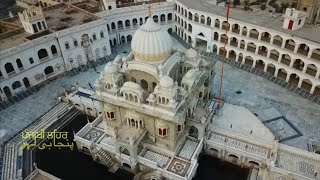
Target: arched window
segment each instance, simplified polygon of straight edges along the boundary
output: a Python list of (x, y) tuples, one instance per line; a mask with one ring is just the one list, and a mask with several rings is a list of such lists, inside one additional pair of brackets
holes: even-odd
[(148, 91), (148, 82), (146, 80), (142, 79), (141, 82), (141, 87), (146, 91)]
[(54, 72), (54, 70), (52, 66), (47, 66), (49, 67), (46, 67), (44, 71), (46, 75), (50, 74)]
[(17, 59), (16, 62), (19, 69), (23, 68), (23, 67), (22, 63), (20, 59)]
[(164, 97), (162, 97), (162, 104), (166, 104), (164, 103), (166, 102)]
[(158, 135), (162, 137), (163, 137), (167, 136), (167, 128), (158, 128)]
[(114, 120), (115, 118), (115, 114), (112, 110), (111, 112), (106, 112), (108, 120), (109, 119), (110, 120)]
[(14, 90), (21, 87), (21, 83), (19, 81), (15, 81), (12, 85), (12, 89)]
[(199, 97), (201, 100), (202, 96), (202, 92), (199, 92)]
[(100, 37), (103, 38), (104, 38), (104, 34), (102, 30), (100, 33)]
[(152, 84), (153, 88), (153, 92), (154, 91), (157, 84), (154, 82)]
[(57, 54), (57, 50), (55, 45), (52, 45), (51, 47), (51, 51), (53, 55)]
[(177, 133), (182, 132), (182, 125), (178, 125), (177, 128), (177, 132), (179, 132)]
[(42, 59), (48, 57), (48, 54), (46, 49), (41, 49), (38, 51), (38, 55), (39, 59)]
[(93, 36), (93, 40), (97, 40), (96, 34), (94, 32)]

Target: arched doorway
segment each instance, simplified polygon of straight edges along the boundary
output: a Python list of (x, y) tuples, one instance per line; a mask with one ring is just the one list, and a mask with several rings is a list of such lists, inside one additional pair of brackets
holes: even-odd
[(257, 59), (255, 68), (259, 69), (264, 70), (265, 66), (265, 65), (264, 61), (260, 60), (258, 60)]
[(253, 161), (249, 161), (248, 164), (249, 168), (254, 169), (259, 169), (259, 164), (258, 163)]
[(267, 67), (267, 72), (268, 72), (273, 75), (274, 75), (275, 71), (275, 66), (272, 64), (268, 64)]
[(306, 90), (309, 91), (311, 91), (311, 89), (313, 85), (313, 83), (308, 79), (303, 79), (302, 82), (301, 87)]
[(6, 71), (8, 75), (13, 72), (14, 72), (14, 69), (12, 64), (10, 63), (6, 63), (5, 66)]
[(199, 33), (196, 37), (196, 47), (200, 49), (207, 50), (207, 43), (206, 38), (203, 33)]
[(278, 75), (277, 76), (279, 79), (286, 80), (287, 74), (287, 72), (284, 68), (280, 68), (278, 71)]
[(290, 75), (289, 78), (288, 82), (297, 86), (300, 80), (300, 77), (296, 74), (294, 73)]
[(217, 158), (219, 153), (219, 151), (213, 148), (210, 148), (209, 150), (209, 154), (212, 156)]
[(123, 165), (123, 168), (128, 170), (131, 171), (131, 166), (129, 164), (125, 163), (121, 164)]
[(126, 43), (126, 40), (124, 36), (122, 36), (121, 39), (121, 43)]
[(43, 59), (49, 56), (48, 55), (48, 54), (46, 49), (40, 49), (38, 52), (38, 57), (39, 59)]
[(239, 159), (237, 156), (230, 154), (228, 157), (229, 162), (234, 163), (232, 164), (237, 164), (238, 159)]
[(127, 42), (131, 42), (132, 38), (131, 34), (130, 36), (129, 34), (127, 37)]
[(5, 86), (3, 90), (7, 98), (11, 97), (12, 95), (12, 94), (9, 87)]
[(20, 88), (21, 88), (22, 85), (21, 84), (19, 81), (15, 81), (12, 85), (12, 89), (14, 90)]
[(54, 70), (52, 66), (47, 66), (49, 67), (46, 67), (44, 71), (46, 76), (47, 75), (48, 75), (54, 72)]
[(29, 88), (30, 87), (30, 83), (27, 77), (25, 77), (24, 79), (23, 77), (23, 82), (26, 88)]
[(148, 82), (146, 80), (142, 79), (141, 82), (141, 87), (146, 91), (148, 91)]
[(198, 129), (196, 127), (192, 126), (189, 131), (189, 136), (191, 137), (198, 138)]

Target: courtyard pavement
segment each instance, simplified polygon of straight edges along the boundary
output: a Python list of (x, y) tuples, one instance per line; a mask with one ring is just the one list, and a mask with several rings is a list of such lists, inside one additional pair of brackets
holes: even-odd
[[(227, 102), (238, 105), (244, 106), (256, 115), (281, 141), (282, 138), (284, 144), (296, 147), (302, 149), (308, 150), (307, 144), (312, 140), (320, 142), (320, 106), (305, 99), (263, 78), (230, 66), (226, 64), (224, 68), (223, 86), (223, 97)], [(222, 62), (217, 62), (216, 67), (216, 76), (214, 82), (213, 92), (217, 96), (219, 95), (220, 79)]]

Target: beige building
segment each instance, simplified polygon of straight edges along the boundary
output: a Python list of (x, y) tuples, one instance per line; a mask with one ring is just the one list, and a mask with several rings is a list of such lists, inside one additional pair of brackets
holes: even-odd
[(298, 10), (306, 12), (308, 16), (307, 21), (308, 23), (312, 24), (316, 24), (318, 19), (319, 19), (320, 7), (320, 1), (318, 0), (299, 0), (298, 3)]
[(211, 90), (214, 74), (214, 61), (201, 59), (195, 50), (191, 49), (185, 52), (177, 52), (172, 49), (172, 41), (167, 31), (154, 22), (153, 18), (148, 18), (147, 22), (136, 31), (132, 39), (132, 52), (126, 56), (117, 56), (113, 62), (108, 63), (100, 77), (96, 82), (96, 94), (92, 96), (101, 102), (102, 115), (97, 118), (92, 124), (87, 125), (75, 135), (78, 149), (93, 156), (99, 162), (103, 162), (114, 170), (116, 165), (121, 166), (135, 173), (141, 171), (147, 176), (156, 176), (160, 172), (162, 177), (180, 179), (191, 179), (197, 168), (197, 157), (202, 149), (206, 126), (213, 117), (213, 113), (205, 107), (205, 103), (211, 96)]

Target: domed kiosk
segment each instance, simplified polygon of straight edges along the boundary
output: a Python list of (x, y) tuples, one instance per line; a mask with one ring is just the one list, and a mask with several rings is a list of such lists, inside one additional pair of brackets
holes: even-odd
[(134, 55), (136, 60), (153, 64), (154, 63), (161, 63), (167, 59), (171, 54), (172, 44), (172, 40), (168, 32), (161, 28), (161, 26), (155, 23), (153, 19), (153, 18), (148, 17), (147, 22), (138, 29), (133, 36), (133, 38), (131, 44), (132, 51)]

